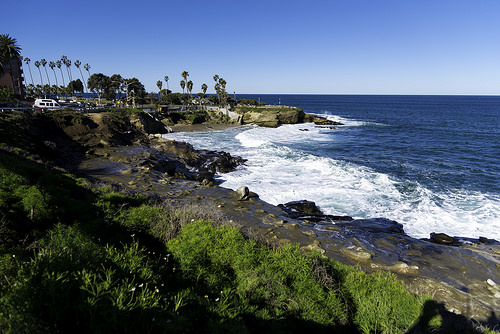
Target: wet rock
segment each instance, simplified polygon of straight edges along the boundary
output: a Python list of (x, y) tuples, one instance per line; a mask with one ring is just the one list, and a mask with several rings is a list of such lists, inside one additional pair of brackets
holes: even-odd
[(316, 239), (313, 243), (302, 247), (300, 249), (305, 251), (310, 252), (316, 251), (321, 253), (322, 254), (326, 253), (325, 252), (325, 250), (320, 247), (320, 244)]
[(374, 263), (371, 263), (370, 266), (372, 269), (381, 270), (386, 270), (397, 273), (402, 274), (410, 274), (415, 275), (419, 273), (419, 267), (417, 266), (411, 266), (404, 262), (399, 261), (394, 264), (389, 266), (386, 266)]
[(359, 262), (364, 262), (368, 261), (372, 258), (371, 254), (363, 250), (361, 247), (350, 246), (346, 248), (342, 248), (341, 251), (347, 257)]
[(315, 203), (315, 202), (304, 200), (300, 200), (302, 201), (292, 201), (280, 206), (293, 213), (305, 214), (316, 215), (323, 215), (322, 211), (318, 209)]
[(434, 233), (434, 232), (430, 234), (430, 241), (437, 244), (446, 245), (452, 245), (455, 243), (455, 239), (444, 233)]
[(298, 201), (294, 201), (283, 204), (277, 205), (292, 218), (302, 220), (310, 223), (324, 221), (351, 221), (354, 219), (349, 216), (340, 216), (326, 215), (318, 208), (314, 202), (305, 200)]
[(490, 239), (483, 237), (479, 237), (479, 241), (484, 244), (498, 244), (498, 241), (494, 239)]
[(346, 223), (342, 222), (335, 224), (342, 227), (353, 229), (354, 228), (361, 229), (367, 232), (374, 233), (402, 234), (404, 234), (404, 230), (403, 225), (395, 221), (384, 218), (374, 218), (370, 219), (361, 219), (353, 220)]
[(312, 114), (305, 114), (304, 121), (305, 122), (314, 123), (317, 125), (325, 125), (329, 126), (334, 125), (344, 125), (343, 123), (335, 121), (328, 120), (327, 118), (319, 116)]
[(224, 152), (208, 151), (203, 150), (198, 152), (202, 155), (201, 162), (201, 166), (209, 170), (214, 173), (225, 173), (229, 172), (234, 171), (237, 166), (243, 165), (246, 160), (240, 157), (233, 157), (228, 153)]

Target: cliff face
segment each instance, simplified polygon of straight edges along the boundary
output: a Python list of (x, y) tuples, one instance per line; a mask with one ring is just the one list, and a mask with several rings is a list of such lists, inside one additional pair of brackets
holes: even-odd
[[(194, 150), (191, 144), (163, 139), (160, 134), (170, 131), (165, 125), (148, 114), (140, 112), (116, 112), (81, 114), (71, 112), (59, 112), (31, 115), (16, 113), (2, 113), (0, 120), (0, 141), (7, 150), (22, 151), (25, 156), (49, 166), (56, 166), (72, 171), (77, 170), (83, 161), (94, 158), (103, 158), (108, 160), (125, 161), (129, 164), (147, 166), (150, 170), (183, 179), (212, 182), (215, 171), (231, 171), (244, 160), (224, 152)], [(117, 150), (118, 146), (126, 149)]]

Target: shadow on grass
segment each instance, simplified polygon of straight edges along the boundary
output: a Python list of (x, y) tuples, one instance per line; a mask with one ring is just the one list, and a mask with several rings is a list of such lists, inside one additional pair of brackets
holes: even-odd
[[(450, 312), (445, 309), (444, 304), (432, 300), (425, 303), (420, 317), (417, 323), (407, 332), (412, 334), (427, 333), (466, 333), (468, 334), (481, 333), (485, 332), (480, 328), (486, 326), (486, 327), (493, 328), (500, 326), (500, 320), (493, 311), (492, 311), (488, 321), (479, 323), (460, 315)], [(433, 324), (439, 317), (442, 319), (440, 324)]]

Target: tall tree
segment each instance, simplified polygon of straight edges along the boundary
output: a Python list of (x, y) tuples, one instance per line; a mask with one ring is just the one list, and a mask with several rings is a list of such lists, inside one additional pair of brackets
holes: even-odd
[(186, 85), (187, 89), (188, 95), (192, 95), (191, 94), (193, 87), (193, 82), (190, 80), (189, 80)]
[[(78, 60), (77, 59), (74, 63), (75, 67), (77, 67), (77, 69), (78, 69), (80, 73), (82, 78), (82, 82), (85, 83), (85, 80), (82, 73), (81, 68), (80, 70), (81, 62)], [(86, 86), (85, 84), (84, 86)]]
[(220, 102), (220, 90), (219, 75), (215, 74), (213, 77), (213, 78), (215, 82), (214, 89), (216, 93), (217, 101), (219, 104)]
[(82, 81), (79, 79), (78, 79), (71, 81), (68, 85), (68, 89), (71, 94), (73, 94), (76, 92), (82, 92), (83, 94), (84, 89)]
[(183, 80), (181, 80), (180, 83), (180, 85), (183, 91), (183, 95), (184, 93), (184, 88), (185, 90), (186, 82)]
[(15, 86), (12, 65), (12, 58), (16, 58), (20, 57), (20, 52), (21, 48), (17, 45), (17, 41), (15, 38), (11, 37), (7, 34), (0, 34), (0, 75), (3, 71), (3, 67), (5, 66), (8, 68), (9, 72), (12, 82), (13, 90)]
[(188, 71), (183, 71), (182, 74), (181, 74), (184, 79), (185, 84), (187, 84), (187, 78), (189, 75)]
[(90, 77), (90, 66), (87, 62), (84, 66), (84, 68), (88, 73), (89, 79)]
[(59, 60), (57, 62), (56, 60), (56, 65), (60, 70), (63, 83), (63, 86), (65, 86), (65, 82), (63, 73), (61, 68), (62, 66), (62, 62), (63, 61)]
[(207, 92), (208, 86), (206, 84), (202, 84), (201, 87), (203, 94), (206, 95), (206, 90)]
[(57, 87), (58, 85), (59, 87), (57, 77), (54, 69), (56, 66), (56, 65), (54, 61), (50, 61), (49, 64), (49, 66), (52, 70), (53, 71)]
[(168, 80), (169, 82), (169, 77), (167, 76), (165, 76), (164, 79), (166, 81), (167, 85), (167, 93), (169, 89)]
[(24, 57), (24, 60), (26, 64), (27, 65), (29, 70), (30, 76), (32, 83), (33, 87), (34, 86), (34, 82), (32, 76), (31, 68), (30, 68), (29, 64), (31, 61), (31, 59), (26, 57), (25, 59)]
[(38, 60), (34, 62), (35, 67), (37, 67), (39, 71), (41, 82), (42, 87), (43, 85), (43, 81), (41, 73), (40, 68), (41, 63)]
[(108, 88), (108, 87), (110, 83), (110, 78), (107, 76), (101, 73), (96, 73), (98, 74), (94, 74), (89, 78), (88, 83), (88, 87), (90, 91), (98, 95), (99, 105), (101, 102), (101, 98), (102, 96)]
[(71, 81), (73, 80), (72, 78), (71, 67), (71, 60), (70, 60), (65, 56), (63, 55), (61, 58), (62, 63), (66, 66), (69, 80)]
[(158, 80), (157, 83), (156, 83), (160, 93), (161, 93), (162, 87), (162, 81), (160, 80)]
[(45, 59), (41, 59), (40, 62), (42, 66), (43, 66), (46, 73), (47, 79), (48, 79), (48, 83), (49, 87), (51, 85), (49, 76), (48, 75), (47, 68), (46, 70), (47, 61)]
[(113, 100), (120, 99), (121, 97), (121, 92), (123, 92), (125, 87), (124, 86), (124, 80), (121, 76), (120, 74), (115, 74), (110, 77), (110, 81), (108, 89), (106, 90), (105, 97), (106, 97)]
[(227, 82), (222, 78), (219, 79), (220, 89), (220, 95), (221, 105), (224, 106), (226, 105), (227, 97), (226, 86)]

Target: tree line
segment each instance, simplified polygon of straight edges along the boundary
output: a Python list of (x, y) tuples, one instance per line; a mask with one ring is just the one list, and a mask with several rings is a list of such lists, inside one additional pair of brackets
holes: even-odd
[[(163, 80), (158, 80), (156, 84), (159, 90), (158, 95), (152, 93), (148, 95), (142, 83), (136, 78), (123, 78), (119, 73), (108, 76), (102, 73), (91, 74), (89, 63), (84, 64), (79, 60), (73, 61), (63, 54), (60, 59), (48, 61), (43, 58), (33, 62), (39, 73), (40, 83), (35, 84), (31, 67), (31, 59), (27, 57), (22, 57), (20, 53), (21, 49), (17, 43), (16, 39), (11, 37), (7, 34), (0, 34), (0, 75), (7, 71), (12, 75), (11, 59), (15, 57), (23, 61), (28, 69), (31, 83), (27, 84), (25, 91), (28, 98), (59, 96), (69, 96), (78, 93), (92, 93), (96, 95), (100, 104), (102, 99), (121, 101), (128, 105), (135, 105), (137, 101), (143, 101), (149, 97), (150, 103), (187, 105), (196, 104), (200, 105), (209, 103), (223, 106), (232, 102), (226, 90), (227, 82), (217, 74), (213, 75), (215, 95), (207, 96), (208, 85), (204, 83), (200, 87), (202, 91), (193, 96), (194, 83), (188, 79), (190, 73), (184, 70), (181, 74), (180, 86), (183, 93), (173, 93), (169, 88), (169, 76), (164, 77), (167, 88), (163, 89)], [(78, 69), (81, 78), (73, 78), (72, 66)], [(83, 76), (82, 68), (87, 72), (87, 76)], [(48, 74), (52, 70), (52, 76)]]
[(231, 102), (226, 89), (227, 82), (217, 74), (212, 77), (215, 82), (214, 88), (216, 95), (207, 96), (206, 91), (207, 93), (208, 87), (204, 82), (201, 86), (201, 92), (196, 94), (197, 98), (192, 95), (193, 83), (190, 79), (188, 82), (189, 72), (184, 70), (181, 74), (182, 79), (180, 82), (180, 86), (183, 92), (182, 95), (177, 93), (172, 94), (172, 91), (168, 88), (169, 77), (165, 75), (164, 79), (167, 85), (167, 89), (163, 89), (163, 82), (159, 79), (156, 84), (159, 90), (159, 102), (165, 104), (197, 104), (201, 105), (205, 103), (210, 103), (222, 106), (224, 106), (229, 102)]

